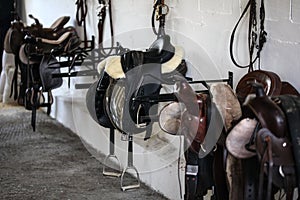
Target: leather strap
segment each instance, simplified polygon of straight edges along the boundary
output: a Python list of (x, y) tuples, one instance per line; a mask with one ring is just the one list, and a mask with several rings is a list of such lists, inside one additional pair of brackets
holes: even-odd
[[(262, 199), (270, 200), (271, 198), (272, 189), (273, 173), (273, 164), (272, 146), (272, 142), (271, 137), (267, 136), (265, 138), (261, 138), (264, 140), (266, 147), (265, 145), (264, 153), (263, 153), (260, 165), (259, 185), (258, 200), (264, 200)], [(264, 180), (265, 166), (268, 166), (267, 173), (268, 177), (267, 184), (267, 189), (266, 198), (263, 197), (263, 193), (265, 189), (264, 186)]]
[[(300, 188), (300, 159), (296, 159), (300, 157), (300, 145), (298, 141), (300, 140), (300, 128), (299, 124), (300, 118), (300, 98), (296, 96), (290, 95), (283, 95), (279, 97), (281, 101), (282, 108), (287, 118), (289, 126), (289, 131), (292, 143), (293, 151), (295, 159), (296, 168), (298, 184), (298, 188)], [(298, 191), (298, 195), (300, 195), (300, 191)]]
[[(98, 41), (99, 49), (102, 55), (106, 56), (107, 58), (110, 54), (111, 55), (113, 48), (112, 48), (114, 44), (114, 31), (113, 26), (112, 11), (112, 7), (111, 0), (98, 0), (100, 5), (100, 10), (98, 14), (99, 19), (98, 24)], [(108, 52), (105, 52), (104, 49), (103, 45), (103, 41), (104, 25), (106, 17), (106, 10), (108, 7), (109, 20), (110, 28), (111, 44)]]
[[(257, 198), (257, 187), (258, 177), (257, 179), (258, 169), (257, 162), (258, 162), (256, 157), (253, 157), (248, 159), (242, 160), (242, 165), (244, 173), (244, 199), (247, 200), (256, 200)], [(233, 187), (235, 187), (234, 184)]]
[(83, 26), (84, 30), (84, 47), (85, 47), (89, 46), (87, 44), (87, 39), (86, 22), (86, 17), (88, 12), (88, 8), (86, 0), (77, 0), (76, 3), (77, 7), (76, 16), (76, 20), (79, 26)]
[(99, 0), (100, 8), (100, 10), (97, 16), (99, 17), (98, 24), (98, 44), (100, 44), (104, 41), (103, 40), (104, 24), (106, 16), (106, 5), (105, 0)]
[(198, 174), (199, 169), (198, 168), (198, 156), (195, 152), (188, 150), (186, 154), (186, 177), (185, 175), (186, 181), (186, 199), (191, 200), (195, 199), (196, 194), (197, 190)]

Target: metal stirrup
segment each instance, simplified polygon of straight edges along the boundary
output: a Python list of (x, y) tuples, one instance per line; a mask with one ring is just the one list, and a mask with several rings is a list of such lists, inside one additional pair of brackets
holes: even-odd
[[(119, 160), (115, 154), (114, 153), (114, 135), (114, 129), (112, 128), (110, 128), (110, 138), (109, 149), (109, 153), (104, 160), (103, 171), (103, 175), (107, 176), (120, 177), (122, 169), (121, 164)], [(118, 166), (119, 167), (117, 171), (108, 171), (106, 167), (108, 167), (109, 168), (107, 164), (109, 160), (114, 160), (118, 161), (116, 162)]]
[[(121, 177), (121, 187), (122, 191), (128, 190), (131, 189), (136, 189), (140, 187), (140, 179), (138, 170), (133, 165), (133, 142), (132, 137), (133, 136), (129, 135), (128, 146), (128, 162), (127, 166), (123, 171)], [(136, 172), (136, 177), (137, 183), (135, 184), (128, 185), (124, 185), (124, 177), (127, 171), (127, 174), (130, 169), (134, 170), (135, 174)]]
[[(109, 156), (108, 154), (104, 160), (104, 161), (103, 165), (104, 163), (103, 170), (103, 175), (107, 176), (120, 177), (121, 175), (121, 171), (122, 171), (120, 162), (116, 155), (112, 155), (110, 154)], [(106, 166), (108, 166), (107, 163), (110, 159), (112, 160), (116, 160), (119, 167), (117, 172), (115, 171), (111, 171), (107, 170)]]

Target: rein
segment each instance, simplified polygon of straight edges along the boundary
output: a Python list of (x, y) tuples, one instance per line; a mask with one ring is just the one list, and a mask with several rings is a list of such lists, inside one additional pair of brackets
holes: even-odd
[[(266, 36), (267, 34), (264, 28), (265, 14), (264, 0), (261, 0), (259, 19), (260, 17), (260, 30), (258, 35), (257, 32), (257, 19), (256, 4), (256, 0), (249, 0), (239, 19), (234, 28), (231, 34), (230, 41), (230, 56), (233, 63), (239, 68), (249, 68), (249, 71), (253, 71), (253, 65), (257, 60), (259, 61), (258, 66), (259, 70), (260, 68), (260, 53), (262, 50), (263, 46), (266, 41)], [(236, 33), (236, 31), (241, 21), (244, 17), (246, 14), (249, 9), (249, 15), (248, 36), (248, 42), (249, 60), (249, 64), (245, 65), (242, 65), (237, 62), (233, 54), (233, 46)], [(255, 57), (253, 57), (254, 51), (254, 49), (258, 49)]]

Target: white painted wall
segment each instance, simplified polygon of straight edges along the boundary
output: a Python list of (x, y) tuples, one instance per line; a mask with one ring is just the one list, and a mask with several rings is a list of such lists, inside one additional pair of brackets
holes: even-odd
[[(234, 71), (234, 85), (248, 70), (236, 68), (232, 63), (229, 56), (229, 37), (234, 26), (248, 0), (165, 0), (171, 9), (166, 21), (167, 33), (171, 35), (173, 43), (184, 47), (186, 58), (190, 64), (189, 75), (207, 79), (226, 78), (228, 71)], [(283, 80), (290, 81), (300, 91), (300, 64), (299, 60), (300, 50), (300, 2), (295, 0), (266, 0), (266, 30), (268, 34), (267, 40), (261, 56), (262, 69), (275, 71)], [(138, 139), (135, 146), (135, 165), (142, 172), (142, 180), (161, 192), (171, 199), (180, 199), (178, 189), (176, 154), (178, 154), (178, 145), (179, 139), (163, 135), (148, 142), (144, 142)], [(89, 116), (85, 107), (85, 91), (76, 91), (65, 86), (55, 91), (56, 99), (52, 115), (79, 134), (83, 139), (95, 148), (104, 153), (108, 153), (108, 146), (107, 141), (108, 131), (98, 126)], [(121, 42), (124, 47), (135, 48), (147, 48), (155, 38), (151, 31), (151, 24), (152, 0), (112, 0), (114, 25), (116, 40)], [(54, 20), (62, 15), (70, 15), (72, 18), (69, 25), (75, 25), (75, 0), (53, 0), (49, 1), (33, 0), (26, 0), (26, 12), (38, 17), (45, 27), (50, 26)], [(97, 36), (97, 9), (98, 1), (92, 0), (87, 0), (89, 5), (88, 26), (88, 34)], [(238, 32), (238, 56), (241, 63), (247, 63), (246, 40), (246, 21)], [(126, 161), (125, 153), (126, 143), (118, 139), (119, 134), (117, 140), (118, 148), (116, 153), (124, 165)], [(152, 146), (155, 142), (154, 149), (148, 149), (147, 145)], [(181, 170), (181, 177), (183, 180), (184, 170)], [(167, 148), (163, 148), (166, 141), (168, 143)], [(28, 19), (28, 24), (32, 21)]]

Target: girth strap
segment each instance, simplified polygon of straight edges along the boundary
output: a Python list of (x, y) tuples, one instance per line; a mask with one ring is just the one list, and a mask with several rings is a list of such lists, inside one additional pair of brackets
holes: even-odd
[[(247, 200), (256, 200), (257, 198), (257, 189), (258, 175), (257, 177), (258, 171), (258, 167), (257, 162), (258, 162), (256, 157), (252, 157), (252, 158), (245, 159), (241, 161), (245, 177), (244, 178), (244, 199)], [(235, 187), (234, 184), (233, 187)]]

